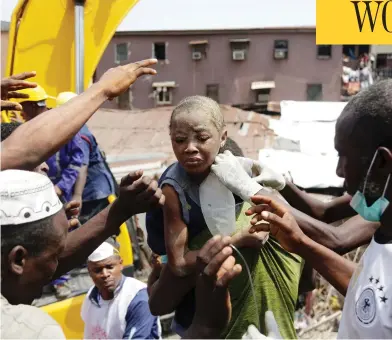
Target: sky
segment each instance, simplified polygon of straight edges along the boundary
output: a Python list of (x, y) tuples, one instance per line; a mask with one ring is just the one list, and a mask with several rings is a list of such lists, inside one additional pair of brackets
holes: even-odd
[[(315, 26), (316, 16), (316, 0), (200, 0), (140, 0), (119, 27), (118, 31), (169, 30), (196, 29), (243, 28), (293, 27), (310, 26)], [(1, 20), (10, 21), (13, 9), (19, 0), (1, 0)], [(38, 0), (42, 1), (74, 1), (72, 0)], [(146, 16), (150, 20), (145, 20)]]
[(6, 21), (10, 21), (12, 13), (13, 10), (18, 1), (19, 0), (1, 0), (1, 20)]

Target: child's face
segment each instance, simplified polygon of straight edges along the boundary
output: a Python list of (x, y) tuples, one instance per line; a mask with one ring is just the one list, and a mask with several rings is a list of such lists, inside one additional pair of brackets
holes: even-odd
[(224, 144), (228, 135), (226, 131), (219, 132), (209, 117), (205, 112), (196, 110), (191, 113), (180, 113), (176, 115), (171, 124), (171, 138), (173, 150), (179, 162), (189, 174), (199, 175), (209, 171), (210, 166), (212, 165), (219, 150)]

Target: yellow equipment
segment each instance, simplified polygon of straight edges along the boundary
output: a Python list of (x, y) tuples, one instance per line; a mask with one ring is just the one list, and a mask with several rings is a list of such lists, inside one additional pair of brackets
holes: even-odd
[(56, 107), (58, 107), (62, 105), (68, 101), (78, 95), (72, 92), (63, 92), (59, 94), (56, 99)]
[[(91, 84), (93, 75), (104, 51), (121, 22), (138, 0), (111, 0), (107, 1), (85, 0), (19, 0), (14, 10), (10, 25), (8, 54), (6, 72), (7, 76), (27, 71), (37, 71), (37, 76), (31, 80), (39, 83), (48, 93), (57, 94), (66, 91), (80, 93)], [(80, 316), (80, 310), (86, 290), (68, 299), (51, 303), (41, 307), (53, 317), (62, 327), (67, 339), (83, 338), (83, 323)], [(120, 253), (123, 259), (124, 269), (124, 275), (132, 275), (134, 260), (131, 238), (137, 243), (132, 221), (128, 221), (120, 227), (120, 233), (117, 238), (120, 245)], [(56, 98), (48, 96), (46, 100), (48, 107), (54, 107), (61, 104), (61, 97), (56, 104)], [(2, 111), (2, 121), (6, 123), (9, 119), (6, 113)], [(111, 196), (108, 201), (113, 202), (116, 196)]]
[(30, 97), (24, 98), (13, 99), (11, 100), (16, 101), (20, 103), (27, 101), (36, 102), (43, 101), (53, 97), (47, 95), (47, 94), (43, 88), (39, 85), (38, 86), (34, 88), (29, 88), (16, 91), (19, 93), (26, 94)]

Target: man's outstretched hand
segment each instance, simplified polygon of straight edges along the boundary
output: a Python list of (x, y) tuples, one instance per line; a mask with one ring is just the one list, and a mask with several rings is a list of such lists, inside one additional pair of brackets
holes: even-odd
[(241, 273), (242, 269), (240, 265), (235, 263), (235, 259), (232, 255), (232, 248), (228, 245), (232, 243), (231, 237), (223, 237), (216, 235), (207, 242), (199, 252), (197, 268), (201, 272), (196, 283), (196, 309), (194, 318), (191, 326), (187, 332), (185, 338), (218, 338), (220, 334), (230, 321), (231, 317), (231, 307), (230, 296), (228, 290), (228, 285), (232, 279)]
[(22, 106), (18, 103), (9, 101), (8, 99), (13, 98), (28, 98), (28, 95), (16, 92), (17, 91), (23, 89), (30, 88), (34, 88), (38, 85), (34, 82), (26, 81), (26, 79), (36, 76), (36, 72), (26, 72), (18, 74), (2, 79), (1, 82), (1, 110), (9, 110), (22, 111)]
[[(280, 203), (276, 200), (269, 197), (259, 195), (252, 197), (252, 201), (255, 205), (250, 208), (246, 211), (246, 215), (250, 216), (253, 215), (251, 222), (252, 226), (249, 231), (252, 232), (269, 231), (271, 236), (277, 239), (283, 248), (290, 252), (298, 254), (301, 250), (303, 241), (306, 237), (298, 225), (294, 217), (283, 204)], [(259, 221), (268, 222), (258, 224)]]
[(112, 99), (118, 96), (127, 90), (140, 76), (147, 75), (154, 75), (157, 73), (155, 69), (149, 67), (155, 65), (158, 61), (155, 59), (148, 59), (140, 61), (134, 63), (123, 65), (112, 68), (108, 70), (103, 74), (98, 83), (103, 89), (105, 95), (108, 99)]
[(122, 222), (128, 220), (131, 216), (148, 211), (159, 206), (163, 206), (165, 201), (165, 197), (163, 194), (156, 181), (147, 176), (143, 176), (143, 171), (139, 171), (133, 172), (122, 178), (120, 185), (120, 190), (118, 199), (114, 203), (113, 207), (118, 215), (121, 216)]

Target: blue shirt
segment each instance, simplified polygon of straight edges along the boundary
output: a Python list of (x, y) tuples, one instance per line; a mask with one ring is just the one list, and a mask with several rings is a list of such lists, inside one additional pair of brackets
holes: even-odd
[[(180, 202), (182, 218), (183, 222), (187, 225), (188, 237), (188, 242), (203, 231), (208, 228), (201, 210), (199, 196), (199, 185), (193, 183), (182, 166), (177, 162), (167, 168), (158, 181), (160, 189), (166, 184), (170, 185), (176, 192)], [(164, 225), (163, 210), (159, 207), (146, 213), (146, 218), (147, 240), (149, 246), (153, 252), (159, 255), (165, 255), (166, 251), (164, 235)], [(179, 325), (183, 330), (188, 328), (191, 325), (195, 311), (195, 290), (191, 289), (184, 297), (176, 308), (174, 322), (177, 326)], [(236, 203), (243, 203), (240, 198), (234, 195)], [(180, 335), (178, 328), (174, 330)], [(240, 213), (240, 207), (236, 213)]]
[(55, 154), (48, 159), (47, 162), (49, 169), (48, 176), (51, 180), (53, 184), (58, 186), (62, 190), (64, 199), (69, 202), (72, 197), (75, 183), (80, 171), (80, 169), (83, 163), (84, 156), (82, 148), (82, 139), (80, 134), (78, 133), (65, 145)]
[(82, 147), (84, 155), (83, 165), (88, 165), (87, 179), (82, 197), (82, 201), (91, 201), (106, 198), (110, 195), (115, 193), (115, 186), (111, 175), (105, 165), (103, 157), (95, 138), (86, 125), (84, 125), (80, 131), (82, 139)]

